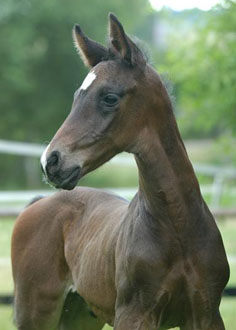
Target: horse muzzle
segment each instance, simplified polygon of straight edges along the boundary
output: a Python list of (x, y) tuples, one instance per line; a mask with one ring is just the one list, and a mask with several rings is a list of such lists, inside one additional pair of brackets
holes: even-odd
[(49, 156), (44, 164), (43, 165), (41, 161), (41, 167), (47, 181), (55, 187), (67, 190), (72, 190), (76, 185), (80, 177), (81, 171), (81, 167), (79, 166), (73, 166), (66, 169), (63, 169), (61, 156), (59, 152), (57, 151), (53, 151)]

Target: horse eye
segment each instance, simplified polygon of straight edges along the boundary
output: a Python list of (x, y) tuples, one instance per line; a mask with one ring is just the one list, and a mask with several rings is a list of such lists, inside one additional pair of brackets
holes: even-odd
[(104, 96), (103, 100), (107, 107), (108, 106), (113, 106), (117, 104), (118, 100), (119, 99), (117, 95), (113, 94), (108, 94)]

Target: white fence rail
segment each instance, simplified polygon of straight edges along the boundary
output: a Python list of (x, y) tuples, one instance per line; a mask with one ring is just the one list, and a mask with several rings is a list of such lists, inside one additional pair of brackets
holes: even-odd
[[(204, 186), (201, 187), (203, 193), (211, 194), (211, 200), (210, 204), (212, 208), (218, 208), (220, 204), (220, 200), (223, 192), (224, 186), (225, 181), (230, 180), (236, 180), (236, 168), (230, 167), (225, 167), (217, 166), (206, 164), (193, 164), (194, 169), (197, 174), (201, 174), (207, 176), (213, 177), (213, 184)], [(46, 146), (38, 144), (17, 142), (13, 141), (0, 140), (0, 153), (10, 154), (14, 155), (36, 157), (40, 157)], [(32, 194), (37, 194), (41, 192), (0, 192), (0, 203), (9, 201), (9, 199), (14, 200), (14, 198), (19, 201), (21, 199), (28, 202), (28, 195), (32, 197)], [(135, 166), (135, 162), (132, 156), (127, 154), (122, 154), (113, 158), (110, 162), (113, 164), (124, 166)], [(121, 192), (115, 191), (126, 197), (130, 198), (132, 194), (130, 192), (131, 189), (126, 190), (122, 189), (119, 191)], [(228, 193), (236, 198), (236, 188), (231, 188), (226, 192)]]
[(43, 152), (45, 148), (43, 145), (36, 144), (32, 143), (24, 143), (12, 141), (0, 140), (0, 153), (11, 154), (15, 155), (28, 156), (39, 157)]
[[(51, 190), (43, 190), (21, 191), (14, 191), (8, 192), (4, 191), (0, 191), (0, 218), (4, 218), (15, 217), (23, 210), (25, 206), (29, 203), (37, 196), (42, 196), (46, 197), (56, 192), (53, 189)], [(211, 211), (216, 218), (236, 218), (236, 208), (227, 208), (211, 207)], [(132, 188), (107, 188), (103, 190), (105, 190), (116, 194), (130, 200), (134, 196), (138, 189)]]

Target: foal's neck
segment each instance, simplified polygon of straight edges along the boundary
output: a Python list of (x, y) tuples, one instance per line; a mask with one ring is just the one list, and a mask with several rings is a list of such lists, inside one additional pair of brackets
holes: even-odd
[(144, 212), (148, 212), (151, 216), (159, 221), (170, 220), (180, 229), (189, 221), (193, 221), (201, 217), (204, 203), (200, 192), (199, 185), (178, 130), (174, 116), (172, 111), (170, 102), (166, 102), (167, 109), (163, 109), (167, 123), (161, 122), (152, 118), (149, 125), (143, 132), (138, 144), (137, 152), (135, 156), (139, 171), (139, 205)]

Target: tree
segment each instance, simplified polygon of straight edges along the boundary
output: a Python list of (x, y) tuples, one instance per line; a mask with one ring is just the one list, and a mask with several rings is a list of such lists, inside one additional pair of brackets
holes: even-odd
[[(236, 3), (230, 0), (226, 0), (220, 5), (216, 7), (207, 13), (201, 15), (183, 35), (176, 33), (168, 41), (168, 50), (163, 54), (161, 64), (161, 70), (170, 72), (174, 82), (177, 102), (176, 107), (177, 116), (180, 127), (185, 137), (217, 136), (228, 131), (235, 135), (236, 131), (236, 78), (235, 74), (236, 70), (236, 63), (235, 59), (236, 53), (235, 33), (236, 29)], [(193, 12), (189, 11), (188, 16), (193, 15)], [(179, 28), (176, 23), (176, 29), (179, 33)], [(173, 21), (168, 23), (173, 24)]]
[[(108, 0), (101, 1), (97, 0), (70, 0), (66, 1), (58, 0), (43, 0), (39, 1), (33, 0), (7, 0), (1, 3), (0, 28), (1, 47), (0, 52), (1, 95), (0, 102), (1, 115), (0, 132), (1, 138), (31, 141), (44, 142), (51, 138), (70, 110), (74, 92), (84, 78), (86, 71), (74, 49), (71, 36), (73, 24), (78, 22), (86, 33), (92, 38), (105, 44), (107, 31), (107, 18), (109, 10), (115, 12), (124, 23), (128, 31), (133, 32), (146, 16), (148, 8), (148, 0), (133, 0), (129, 1), (121, 0), (112, 1)], [(131, 13), (136, 14), (130, 19)]]

